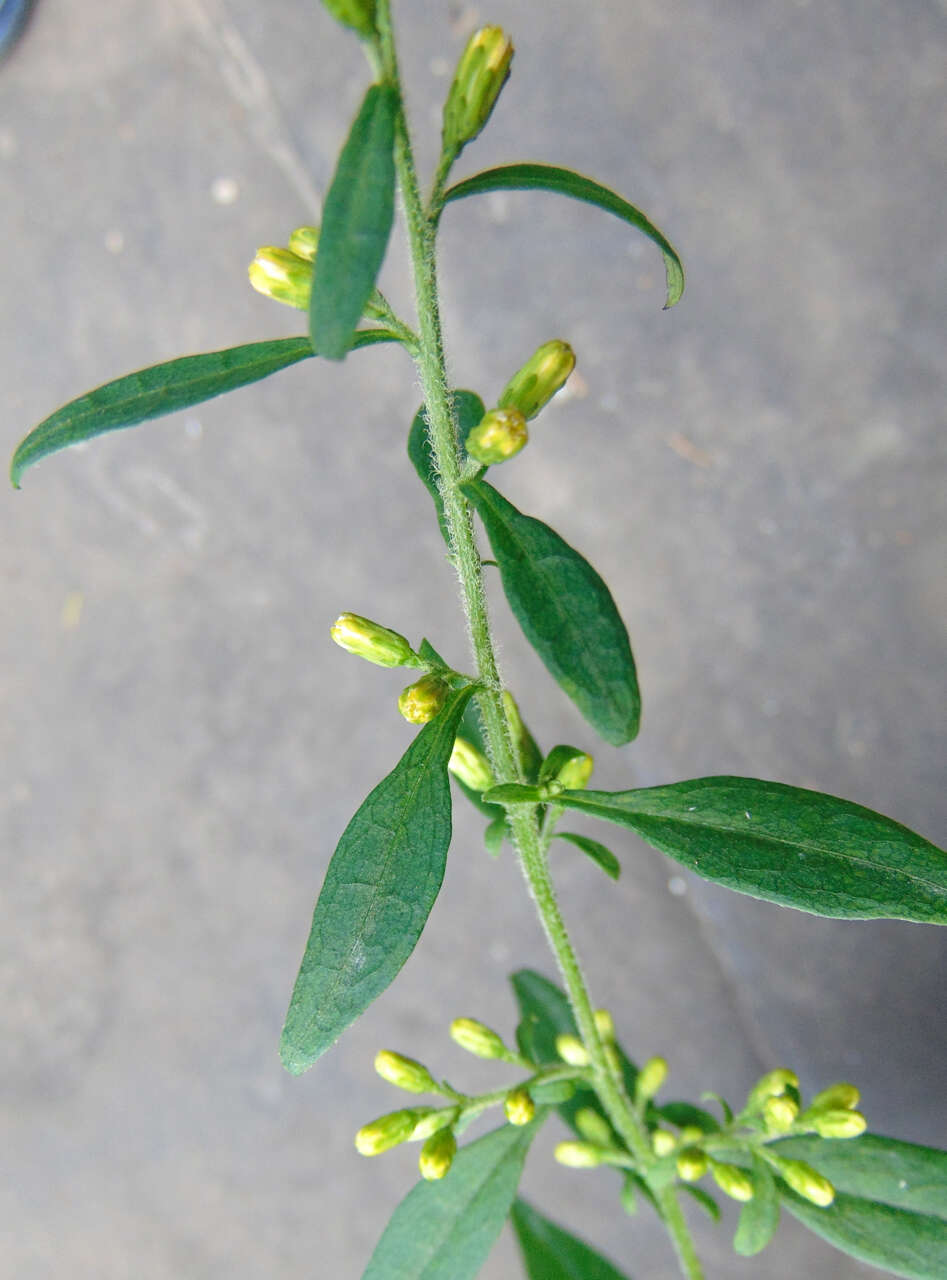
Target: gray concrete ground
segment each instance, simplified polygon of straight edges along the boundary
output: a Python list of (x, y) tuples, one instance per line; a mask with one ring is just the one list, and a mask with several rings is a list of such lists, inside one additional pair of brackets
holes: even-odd
[[(505, 975), (524, 963), (552, 972), (514, 865), (482, 853), (478, 823), (461, 807), (445, 888), (419, 948), (394, 986), (309, 1076), (291, 1080), (275, 1056), (279, 1029), (324, 868), (345, 821), (410, 740), (392, 702), (403, 676), (367, 667), (330, 645), (326, 627), (342, 608), (367, 613), (464, 659), (454, 591), (426, 498), (402, 455), (419, 392), (402, 354), (361, 352), (342, 367), (304, 365), (228, 399), (46, 462), (0, 502), (3, 585), (0, 961), (0, 1273), (21, 1280), (157, 1280), (359, 1275), (391, 1209), (412, 1179), (412, 1152), (365, 1163), (350, 1147), (355, 1128), (396, 1101), (370, 1067), (378, 1046), (406, 1049), (459, 1081), (497, 1081), (449, 1044), (446, 1022), (464, 1012), (513, 1028)], [(490, 396), (537, 343), (557, 334), (575, 343), (582, 376), (536, 426), (533, 446), (499, 478), (510, 498), (550, 521), (604, 572), (631, 627), (647, 706), (642, 736), (630, 749), (598, 751), (600, 786), (643, 785), (715, 772), (746, 773), (828, 790), (879, 809), (943, 842), (944, 574), (944, 4), (934, 1), (638, 0), (589, 6), (557, 0), (496, 0), (491, 6), (402, 0), (397, 6), (413, 114), (431, 160), (438, 106), (463, 35), (477, 19), (505, 23), (520, 49), (495, 125), (464, 161), (464, 171), (519, 157), (562, 162), (599, 176), (642, 204), (681, 246), (690, 274), (685, 302), (663, 315), (660, 262), (652, 247), (606, 216), (543, 196), (508, 196), (459, 205), (444, 219), (443, 287), (452, 376)], [(41, 0), (21, 46), (0, 71), (0, 351), (4, 449), (59, 403), (106, 379), (165, 357), (302, 330), (301, 318), (250, 293), (244, 268), (253, 251), (314, 216), (367, 75), (355, 43), (310, 0), (101, 0), (89, 6)], [(628, 837), (612, 834), (625, 873), (615, 889), (590, 865), (562, 854), (556, 876), (597, 998), (612, 1007), (634, 1055), (667, 1054), (677, 1096), (715, 1087), (736, 1097), (769, 1065), (793, 1064), (807, 1087), (854, 1077), (876, 1130), (926, 1142), (945, 1142), (944, 932), (901, 923), (832, 923), (736, 897), (684, 874)], [(669, 1280), (675, 1268), (656, 1222), (619, 1215), (610, 1179), (553, 1166), (549, 1126), (525, 1176), (533, 1200), (599, 1242), (633, 1277)], [(734, 1259), (725, 1229), (695, 1223), (712, 1277), (868, 1276), (790, 1223), (761, 1259)], [(496, 596), (505, 670), (543, 742), (590, 740), (521, 639)], [(384, 286), (407, 306), (406, 256), (395, 241)], [(513, 1244), (504, 1238), (482, 1274), (493, 1279), (519, 1274)]]

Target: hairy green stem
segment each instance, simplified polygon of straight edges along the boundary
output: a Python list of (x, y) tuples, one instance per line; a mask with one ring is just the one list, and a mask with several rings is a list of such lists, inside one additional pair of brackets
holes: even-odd
[[(439, 481), (453, 562), (456, 570), (482, 692), (478, 695), (487, 744), (498, 783), (524, 780), (502, 696), (502, 689), (488, 617), (481, 558), (475, 540), (470, 507), (461, 491), (462, 465), (456, 423), (448, 385), (442, 337), (436, 273), (436, 207), (429, 213), (423, 207), (402, 99), (396, 121), (396, 166), (404, 204), (414, 272), (420, 343), (417, 364), (423, 392), (429, 437)], [(618, 1065), (611, 1061), (595, 1023), (593, 1006), (554, 892), (535, 806), (514, 806), (508, 812), (521, 867), (561, 972), (578, 1030), (589, 1054), (593, 1087), (614, 1127), (645, 1171), (654, 1162), (646, 1127), (626, 1096)], [(687, 1280), (701, 1280), (702, 1272), (673, 1187), (656, 1193)], [(401, 95), (389, 0), (378, 0), (376, 11), (382, 72)], [(446, 168), (442, 163), (434, 186), (436, 196), (446, 180)]]

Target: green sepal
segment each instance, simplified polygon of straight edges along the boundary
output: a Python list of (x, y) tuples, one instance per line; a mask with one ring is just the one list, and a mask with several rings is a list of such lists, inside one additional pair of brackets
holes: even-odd
[(314, 912), (311, 930), (284, 1027), (280, 1050), (284, 1066), (295, 1075), (309, 1068), (392, 981), (414, 949), (440, 889), (451, 835), (451, 802), (447, 768), (460, 718), (473, 690), (469, 687), (449, 694), (443, 710), (420, 731), (393, 771), (369, 795), (345, 829), (330, 863)]
[(545, 523), (521, 513), (489, 484), (478, 480), (460, 486), (482, 519), (501, 575), (504, 592), (521, 628), (555, 680), (604, 739), (616, 747), (632, 740), (639, 729), (640, 700), (634, 663), (627, 632), (606, 584), (589, 563)]
[(385, 255), (393, 219), (395, 181), (394, 148), (395, 121), (399, 107), (399, 94), (393, 86), (383, 83), (370, 86), (340, 154), (335, 173), (325, 199), (310, 301), (310, 334), (315, 351), (329, 359), (342, 360), (354, 344), (356, 329), (371, 295)]
[(418, 1183), (400, 1203), (386, 1227), (361, 1280), (460, 1280), (473, 1280), (484, 1263), (509, 1214), (529, 1148), (547, 1113), (541, 1111), (529, 1125), (519, 1127), (506, 1124), (463, 1147), (455, 1157), (449, 1174), (441, 1181)]
[(568, 1232), (541, 1214), (526, 1202), (518, 1198), (514, 1203), (510, 1218), (521, 1252), (527, 1280), (629, 1280), (626, 1275), (584, 1241)]
[[(45, 456), (110, 431), (127, 428), (198, 404), (265, 378), (282, 369), (315, 355), (309, 337), (296, 337), (247, 344), (218, 351), (182, 357), (145, 368), (95, 388), (63, 406), (34, 428), (18, 445), (10, 466), (10, 480), (16, 489), (26, 469)], [(385, 329), (360, 332), (358, 346), (398, 340)]]
[[(439, 525), (444, 540), (448, 543), (448, 532), (427, 428), (423, 404), (412, 421), (407, 442), (408, 455), (418, 475), (430, 494), (435, 505)], [(464, 443), (471, 430), (478, 425), (485, 412), (483, 401), (476, 393), (464, 390), (457, 390), (452, 393), (453, 410), (456, 418), (462, 463), (467, 460)]]
[(704, 878), (743, 893), (819, 915), (852, 919), (889, 918), (947, 924), (947, 853), (900, 824), (852, 802), (774, 782), (725, 776), (695, 779), (664, 786), (618, 792), (562, 791), (556, 804), (630, 828), (645, 841)]
[(498, 190), (545, 190), (592, 204), (622, 219), (639, 230), (660, 248), (664, 259), (667, 285), (665, 309), (671, 308), (680, 298), (684, 289), (684, 271), (679, 255), (661, 231), (650, 222), (644, 214), (613, 191), (594, 180), (570, 170), (556, 166), (532, 163), (517, 163), (485, 171), (467, 178), (448, 189), (443, 198), (444, 204), (471, 196)]

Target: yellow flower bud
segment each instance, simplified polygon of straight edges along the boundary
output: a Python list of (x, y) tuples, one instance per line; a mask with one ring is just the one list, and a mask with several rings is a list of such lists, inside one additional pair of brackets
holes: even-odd
[(761, 1077), (748, 1096), (747, 1105), (747, 1110), (759, 1110), (768, 1098), (785, 1094), (788, 1088), (798, 1089), (798, 1079), (795, 1072), (786, 1068), (777, 1068), (767, 1073)]
[(421, 1150), (419, 1158), (419, 1170), (424, 1180), (433, 1181), (443, 1178), (450, 1169), (457, 1147), (456, 1137), (450, 1128), (443, 1128), (428, 1138)]
[(857, 1110), (829, 1109), (812, 1114), (808, 1113), (802, 1120), (823, 1138), (846, 1139), (856, 1137), (865, 1131), (867, 1124), (865, 1117)]
[(248, 269), (249, 280), (253, 288), (262, 294), (282, 303), (304, 311), (308, 311), (312, 281), (312, 265), (288, 249), (267, 246), (259, 249)]
[(578, 1109), (572, 1119), (581, 1136), (588, 1141), (603, 1147), (613, 1146), (613, 1137), (611, 1127), (602, 1115), (590, 1106)]
[(459, 1114), (459, 1109), (454, 1107), (440, 1109), (428, 1108), (415, 1108), (416, 1122), (410, 1136), (410, 1141), (424, 1141), (439, 1131), (455, 1122)]
[(410, 1109), (405, 1109), (383, 1115), (360, 1129), (355, 1136), (355, 1145), (360, 1154), (367, 1156), (375, 1156), (408, 1140), (411, 1136), (417, 1120), (417, 1111)]
[(375, 0), (323, 0), (324, 6), (338, 21), (355, 30), (362, 36), (371, 36), (375, 34)]
[(699, 1181), (707, 1172), (708, 1162), (706, 1154), (698, 1149), (691, 1148), (680, 1152), (676, 1164), (678, 1176), (685, 1182), (692, 1183)]
[(291, 233), (288, 243), (289, 250), (300, 258), (310, 262), (315, 261), (320, 231), (319, 226), (305, 225), (297, 228)]
[(673, 1134), (667, 1130), (658, 1128), (654, 1130), (651, 1136), (651, 1144), (653, 1152), (659, 1157), (668, 1155), (677, 1147), (677, 1140)]
[(838, 1082), (819, 1092), (813, 1097), (807, 1110), (807, 1115), (820, 1110), (854, 1109), (858, 1105), (860, 1098), (860, 1091), (855, 1085), (845, 1082)]
[(510, 40), (500, 27), (486, 26), (472, 35), (459, 60), (444, 108), (443, 121), (443, 146), (446, 153), (455, 154), (479, 134), (486, 124), (509, 73), (514, 50)]
[(831, 1183), (809, 1165), (802, 1161), (776, 1157), (769, 1157), (783, 1179), (799, 1195), (820, 1207), (826, 1207), (834, 1201), (835, 1191)]
[(558, 1144), (555, 1149), (554, 1156), (557, 1162), (572, 1168), (592, 1168), (601, 1164), (605, 1153), (591, 1143), (576, 1141), (565, 1141)]
[(589, 1056), (584, 1044), (577, 1036), (569, 1034), (561, 1034), (556, 1037), (555, 1046), (559, 1057), (572, 1066), (583, 1067), (589, 1065)]
[(606, 1042), (603, 1047), (606, 1061), (611, 1071), (617, 1075), (622, 1075), (624, 1070), (624, 1065), (620, 1054), (616, 1045), (612, 1042)]
[(663, 1085), (667, 1077), (668, 1067), (666, 1060), (660, 1057), (653, 1057), (646, 1062), (639, 1071), (635, 1087), (636, 1097), (639, 1103), (648, 1101), (656, 1095)]
[(458, 736), (455, 741), (451, 756), (448, 763), (448, 770), (470, 789), (478, 793), (482, 793), (494, 785), (495, 779), (488, 760), (479, 749), (465, 739)]
[(526, 1088), (518, 1088), (508, 1093), (504, 1101), (504, 1112), (509, 1123), (515, 1126), (522, 1126), (528, 1124), (534, 1119), (536, 1111), (535, 1103)]
[(374, 1061), (375, 1070), (384, 1079), (401, 1089), (415, 1093), (425, 1093), (436, 1091), (435, 1083), (426, 1067), (412, 1059), (391, 1051), (379, 1051)]
[(515, 408), (505, 409), (500, 408), (487, 412), (476, 427), (468, 435), (465, 442), (466, 452), (475, 460), (485, 465), (501, 463), (515, 456), (528, 443), (528, 431), (524, 415)]
[(588, 782), (594, 767), (594, 759), (580, 749), (566, 745), (557, 745), (548, 754), (542, 764), (539, 775), (540, 784), (556, 783), (559, 790), (566, 789), (579, 790), (584, 788)]
[(783, 1133), (789, 1130), (796, 1120), (799, 1112), (798, 1104), (789, 1096), (782, 1095), (768, 1098), (761, 1109), (766, 1131), (771, 1134)]
[(575, 357), (571, 347), (565, 342), (554, 340), (541, 346), (508, 383), (497, 402), (498, 408), (517, 408), (527, 420), (533, 419), (565, 383), (575, 367)]
[(445, 681), (438, 676), (426, 675), (404, 689), (398, 698), (398, 707), (402, 716), (411, 723), (421, 725), (428, 723), (440, 712), (449, 693), (449, 688)]
[(331, 637), (340, 647), (377, 665), (385, 667), (395, 667), (405, 665), (415, 665), (415, 655), (408, 642), (403, 636), (361, 616), (350, 613), (342, 613), (330, 629)]
[(754, 1194), (754, 1187), (750, 1175), (740, 1167), (732, 1164), (717, 1161), (710, 1158), (709, 1163), (711, 1172), (714, 1179), (722, 1191), (731, 1198), (741, 1202), (746, 1202), (752, 1199)]
[(608, 1044), (614, 1042), (615, 1038), (615, 1028), (613, 1019), (609, 1009), (601, 1008), (594, 1011), (594, 1020), (598, 1033), (604, 1043)]
[(510, 1054), (501, 1037), (494, 1031), (479, 1021), (468, 1018), (457, 1018), (451, 1023), (450, 1034), (453, 1040), (462, 1048), (478, 1057), (485, 1059), (508, 1059)]
[(692, 1125), (682, 1127), (679, 1134), (679, 1141), (686, 1145), (699, 1143), (705, 1137), (705, 1132), (699, 1126)]

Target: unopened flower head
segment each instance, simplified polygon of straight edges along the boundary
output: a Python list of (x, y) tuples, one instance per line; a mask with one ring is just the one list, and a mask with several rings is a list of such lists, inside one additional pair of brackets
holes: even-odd
[(421, 725), (426, 724), (436, 717), (446, 701), (450, 687), (438, 676), (426, 675), (404, 689), (399, 697), (398, 705), (401, 715), (411, 723)]
[(477, 461), (485, 465), (501, 463), (511, 458), (521, 451), (528, 441), (528, 431), (524, 415), (516, 408), (500, 408), (487, 412), (478, 425), (468, 434), (465, 444), (466, 452)]
[(581, 1137), (600, 1146), (608, 1147), (613, 1145), (613, 1136), (611, 1126), (601, 1113), (592, 1107), (581, 1107), (574, 1113), (573, 1122)]
[(301, 258), (309, 262), (314, 262), (316, 255), (320, 231), (319, 226), (305, 225), (296, 228), (289, 237), (288, 246), (289, 250)]
[(417, 1119), (410, 1136), (410, 1141), (424, 1141), (442, 1129), (452, 1125), (457, 1119), (460, 1113), (458, 1108), (453, 1107), (439, 1109), (431, 1108), (414, 1108)]
[(473, 792), (482, 793), (494, 785), (495, 779), (488, 760), (479, 749), (465, 739), (458, 736), (455, 741), (451, 756), (448, 763), (448, 770)]
[(831, 1183), (808, 1164), (802, 1161), (783, 1158), (773, 1157), (773, 1161), (784, 1181), (799, 1195), (820, 1207), (826, 1207), (834, 1201), (835, 1191)]
[(635, 1085), (636, 1097), (639, 1102), (644, 1102), (649, 1100), (657, 1094), (665, 1082), (668, 1072), (668, 1065), (665, 1059), (661, 1057), (652, 1057), (640, 1069)]
[(450, 1128), (443, 1128), (426, 1140), (419, 1155), (419, 1169), (423, 1178), (428, 1181), (435, 1181), (444, 1177), (450, 1169), (457, 1147), (456, 1137)]
[(586, 787), (594, 768), (594, 759), (589, 755), (574, 748), (561, 747), (554, 749), (549, 758), (550, 762), (557, 752), (561, 754), (561, 762), (548, 780), (556, 782), (563, 790), (581, 790)]
[(750, 1092), (747, 1102), (747, 1109), (751, 1111), (760, 1109), (768, 1098), (784, 1095), (789, 1088), (798, 1089), (798, 1078), (795, 1072), (787, 1068), (778, 1068), (764, 1074)]
[(374, 1061), (375, 1070), (383, 1078), (397, 1087), (409, 1092), (418, 1093), (428, 1093), (436, 1090), (435, 1082), (426, 1067), (415, 1060), (391, 1051), (383, 1050), (378, 1053)]
[(838, 1108), (819, 1111), (813, 1114), (808, 1114), (805, 1120), (806, 1126), (815, 1130), (822, 1138), (845, 1139), (857, 1137), (865, 1131), (867, 1124), (864, 1115), (856, 1110)]
[(478, 1057), (485, 1059), (505, 1059), (509, 1057), (509, 1052), (501, 1037), (493, 1030), (477, 1020), (468, 1018), (457, 1018), (451, 1023), (450, 1034), (453, 1040), (462, 1048)]
[(355, 1145), (360, 1154), (367, 1156), (376, 1156), (406, 1141), (411, 1137), (418, 1117), (416, 1110), (404, 1109), (381, 1116), (363, 1127), (355, 1135)]
[(653, 1131), (651, 1138), (651, 1143), (652, 1149), (657, 1156), (662, 1157), (670, 1154), (678, 1145), (675, 1135), (667, 1130), (658, 1128)]
[(534, 1119), (536, 1111), (535, 1103), (526, 1088), (517, 1088), (508, 1093), (504, 1101), (504, 1112), (509, 1123), (515, 1126), (523, 1126), (529, 1123)]
[(571, 347), (563, 341), (553, 340), (542, 345), (512, 378), (498, 399), (498, 408), (514, 408), (519, 410), (527, 420), (533, 419), (563, 386), (575, 367), (575, 356)]
[(555, 1042), (556, 1050), (560, 1058), (571, 1066), (582, 1067), (589, 1065), (589, 1057), (587, 1049), (581, 1039), (573, 1034), (564, 1033), (557, 1035)]
[(504, 31), (497, 26), (486, 26), (475, 32), (470, 38), (459, 60), (444, 108), (443, 123), (443, 144), (445, 152), (456, 154), (464, 146), (478, 136), (486, 124), (509, 73), (514, 51), (512, 43)]
[(415, 665), (416, 656), (408, 642), (403, 636), (368, 619), (352, 613), (342, 613), (330, 629), (331, 638), (346, 651), (382, 667), (395, 667), (405, 665)]
[(554, 1156), (557, 1162), (572, 1168), (592, 1168), (601, 1164), (603, 1159), (607, 1153), (590, 1143), (577, 1141), (565, 1141), (558, 1144), (555, 1149)]
[(822, 1110), (853, 1109), (857, 1106), (860, 1100), (860, 1091), (855, 1085), (847, 1082), (838, 1082), (816, 1094), (812, 1099), (807, 1110), (807, 1114)]
[(605, 1043), (610, 1043), (614, 1042), (616, 1033), (613, 1018), (611, 1012), (605, 1008), (599, 1008), (594, 1011), (594, 1022), (599, 1035)]
[(299, 257), (288, 249), (271, 246), (266, 246), (259, 249), (248, 269), (249, 280), (253, 288), (262, 294), (282, 303), (304, 311), (308, 311), (312, 281), (312, 264)]
[(724, 1193), (733, 1199), (742, 1202), (746, 1202), (752, 1199), (754, 1194), (754, 1188), (752, 1180), (749, 1174), (739, 1166), (710, 1159), (709, 1163), (712, 1175), (717, 1184)]
[(706, 1154), (702, 1151), (694, 1148), (690, 1148), (683, 1151), (678, 1155), (676, 1165), (678, 1175), (683, 1182), (692, 1183), (699, 1181), (707, 1171), (708, 1161)]
[(324, 6), (338, 21), (355, 30), (362, 36), (371, 36), (375, 34), (375, 0), (323, 0)]
[(762, 1115), (767, 1132), (771, 1134), (783, 1133), (789, 1130), (796, 1121), (799, 1111), (799, 1107), (794, 1098), (787, 1095), (779, 1095), (768, 1098), (762, 1106)]

